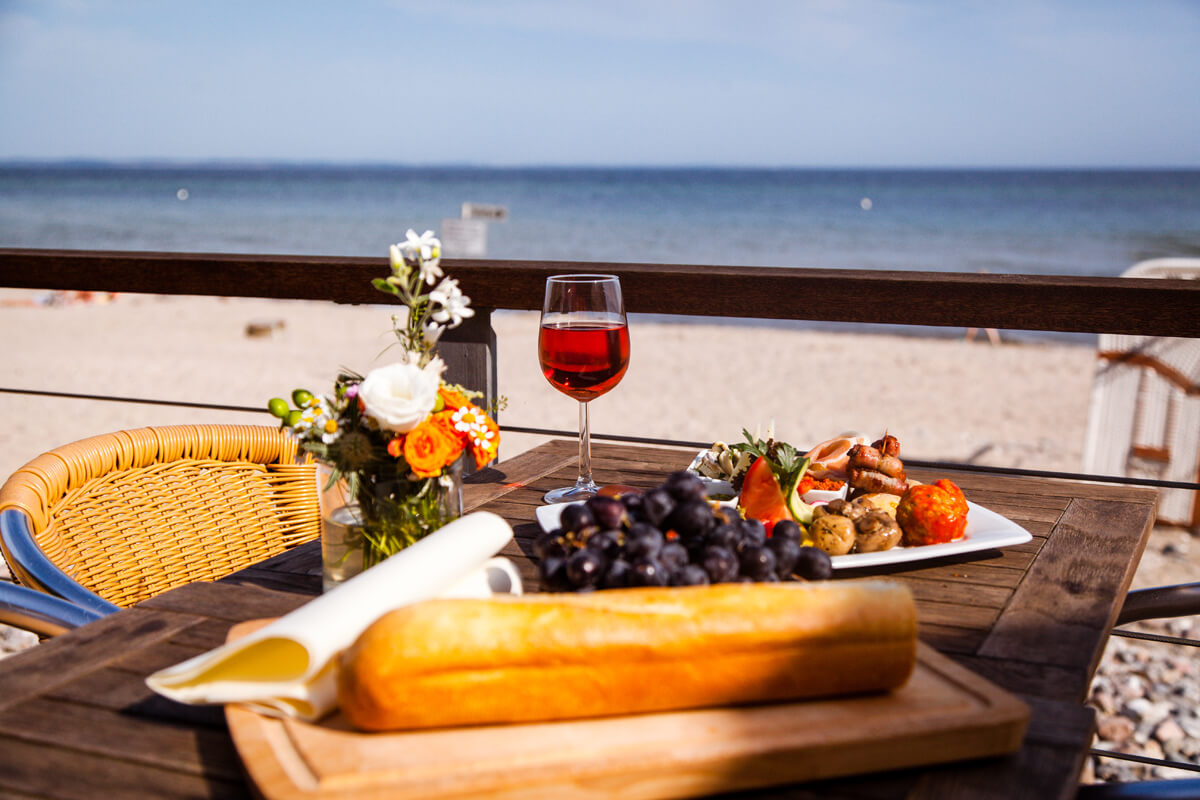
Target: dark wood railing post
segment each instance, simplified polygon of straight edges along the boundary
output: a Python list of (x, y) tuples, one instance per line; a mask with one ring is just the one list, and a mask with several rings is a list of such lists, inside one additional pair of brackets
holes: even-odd
[(491, 410), (498, 397), (497, 344), (496, 335), (491, 325), (492, 308), (474, 307), (475, 314), (457, 327), (444, 333), (438, 345), (438, 353), (447, 366), (445, 377), (447, 381), (484, 393), (484, 398), (477, 402), (483, 408)]

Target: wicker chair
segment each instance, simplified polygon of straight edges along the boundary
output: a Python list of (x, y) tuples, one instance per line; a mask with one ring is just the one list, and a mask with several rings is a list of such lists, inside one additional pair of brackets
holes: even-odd
[(305, 455), (299, 456), (296, 442), (279, 429), (261, 426), (197, 425), (137, 429), (98, 436), (57, 448), (37, 458), (11, 476), (0, 490), (0, 549), (18, 583), (64, 599), (94, 614), (104, 615), (188, 582), (214, 580), (320, 535), (320, 516), (315, 464)]

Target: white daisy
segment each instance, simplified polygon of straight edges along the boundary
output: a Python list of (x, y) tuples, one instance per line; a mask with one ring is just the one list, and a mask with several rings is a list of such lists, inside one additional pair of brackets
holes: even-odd
[(427, 284), (432, 286), (444, 274), (440, 266), (441, 245), (440, 240), (435, 237), (433, 231), (428, 230), (419, 236), (410, 228), (406, 234), (406, 241), (394, 246), (396, 252), (392, 253), (392, 264), (396, 266), (396, 254), (400, 253), (405, 261), (419, 265), (421, 279)]
[(341, 429), (336, 419), (328, 418), (323, 422), (321, 437), (323, 443), (330, 444), (338, 440), (341, 435)]
[(484, 413), (472, 405), (466, 405), (457, 410), (451, 417), (455, 429), (466, 434), (473, 446), (479, 449), (486, 449), (495, 435), (494, 431), (490, 430), (485, 421)]
[(434, 321), (445, 324), (450, 328), (458, 326), (464, 318), (473, 317), (474, 311), (469, 307), (470, 298), (463, 294), (456, 279), (447, 278), (441, 281), (437, 288), (430, 292), (430, 300), (440, 306), (431, 316)]

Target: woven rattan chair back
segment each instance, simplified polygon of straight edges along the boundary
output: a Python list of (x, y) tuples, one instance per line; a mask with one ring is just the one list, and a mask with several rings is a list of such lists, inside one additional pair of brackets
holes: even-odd
[[(127, 606), (188, 582), (217, 579), (320, 535), (320, 514), (314, 462), (305, 455), (298, 459), (296, 442), (279, 429), (260, 426), (198, 425), (148, 428), (105, 434), (60, 447), (39, 457), (14, 474), (0, 490), (0, 509), (18, 507), (28, 515), (36, 544), (50, 561), (76, 582), (118, 606)], [(21, 579), (22, 565), (12, 564), (14, 574)]]

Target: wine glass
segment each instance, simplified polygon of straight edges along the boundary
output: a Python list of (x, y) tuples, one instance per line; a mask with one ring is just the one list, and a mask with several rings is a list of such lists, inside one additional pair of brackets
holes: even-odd
[(548, 277), (539, 330), (539, 357), (543, 373), (553, 387), (579, 401), (579, 476), (574, 486), (552, 490), (543, 497), (549, 503), (583, 500), (596, 494), (598, 488), (592, 479), (588, 402), (609, 391), (621, 380), (628, 366), (630, 347), (627, 323), (619, 280), (613, 275), (573, 274)]

